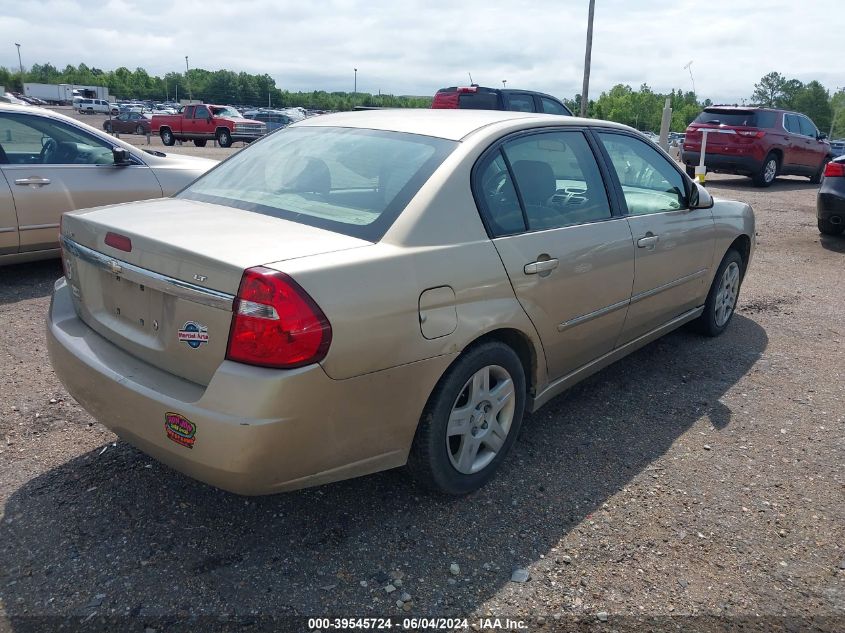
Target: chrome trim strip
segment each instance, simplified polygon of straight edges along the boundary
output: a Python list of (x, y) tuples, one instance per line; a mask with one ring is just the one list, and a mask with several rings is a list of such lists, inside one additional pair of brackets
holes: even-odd
[(669, 283), (635, 295), (631, 298), (630, 303), (632, 304), (683, 284), (703, 276), (709, 271), (705, 268), (686, 276), (677, 279)]
[(631, 300), (627, 299), (605, 307), (590, 313), (576, 317), (565, 322), (561, 323), (557, 326), (557, 330), (561, 332), (573, 326), (582, 324), (628, 306)]
[(682, 314), (659, 327), (615, 349), (560, 378), (554, 380), (546, 385), (538, 394), (528, 399), (528, 409), (532, 412), (536, 411), (553, 397), (618, 360), (687, 322), (699, 316), (704, 310), (703, 305)]
[(58, 223), (48, 223), (50, 224), (28, 225), (23, 225), (19, 227), (20, 231), (32, 230), (45, 229), (55, 228), (59, 228), (60, 224)]
[(0, 234), (13, 232), (17, 232), (18, 228), (14, 226), (12, 227), (4, 228), (0, 228)]
[(182, 299), (223, 310), (232, 311), (235, 297), (233, 295), (201, 287), (136, 266), (113, 258), (81, 245), (63, 235), (61, 241), (63, 247), (77, 257), (111, 274), (115, 274), (128, 280)]

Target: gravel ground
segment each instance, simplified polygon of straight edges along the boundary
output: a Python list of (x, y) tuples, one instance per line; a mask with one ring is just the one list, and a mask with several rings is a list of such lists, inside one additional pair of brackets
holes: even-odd
[(815, 189), (804, 179), (781, 178), (770, 190), (753, 190), (748, 179), (716, 175), (709, 182), (714, 195), (748, 201), (757, 210), (759, 245), (733, 324), (721, 339), (704, 339), (682, 329), (602, 371), (527, 419), (513, 453), (491, 485), (466, 498), (448, 499), (420, 493), (398, 470), (275, 497), (243, 498), (191, 481), (126, 445), (82, 410), (65, 392), (48, 365), (43, 330), (52, 282), (62, 273), (56, 261), (0, 269), (0, 630), (37, 631), (99, 625), (105, 630), (231, 630), (238, 626), (309, 631), (305, 623), (284, 616), (470, 616), (469, 625), (485, 614), (521, 619), (528, 630), (720, 630), (729, 623), (744, 630), (845, 630), (845, 414), (842, 395), (845, 299), (841, 290), (845, 239), (821, 238), (815, 229)]

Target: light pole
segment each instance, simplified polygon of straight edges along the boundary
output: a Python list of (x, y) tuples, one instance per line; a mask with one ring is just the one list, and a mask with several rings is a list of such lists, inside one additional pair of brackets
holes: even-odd
[(588, 15), (588, 23), (584, 69), (580, 113), (581, 117), (586, 117), (587, 113), (590, 71), (594, 16), (595, 0), (590, 0)]
[(24, 76), (20, 50), (21, 44), (18, 43), (14, 43), (17, 48), (17, 52), (19, 59), (19, 65), (21, 77), (21, 91), (24, 92), (23, 88)]
[(189, 95), (189, 99), (191, 102), (193, 101), (192, 92), (188, 76), (189, 70), (189, 64), (188, 55), (185, 56), (186, 68), (186, 84), (188, 85)]
[(696, 92), (694, 80), (694, 79), (692, 71), (692, 67), (693, 61), (691, 60), (688, 64), (684, 66), (684, 69), (687, 69), (689, 72), (693, 89), (693, 93), (695, 96)]
[(502, 80), (503, 88), (507, 88), (506, 87), (507, 80)]
[(354, 81), (353, 96), (357, 95), (357, 68), (354, 68)]

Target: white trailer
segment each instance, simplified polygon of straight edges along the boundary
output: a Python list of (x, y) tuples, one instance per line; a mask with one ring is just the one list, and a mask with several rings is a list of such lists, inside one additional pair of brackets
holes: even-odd
[(54, 84), (24, 83), (24, 95), (36, 98), (53, 103), (71, 103), (75, 96), (87, 98), (91, 98), (109, 100), (108, 88), (101, 86), (66, 84)]

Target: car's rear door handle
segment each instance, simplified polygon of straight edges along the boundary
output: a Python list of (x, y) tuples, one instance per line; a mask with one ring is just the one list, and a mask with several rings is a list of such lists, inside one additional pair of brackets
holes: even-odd
[(28, 178), (24, 178), (16, 179), (15, 182), (16, 185), (25, 186), (29, 185), (34, 186), (41, 186), (46, 185), (51, 183), (50, 179), (41, 177), (30, 177)]
[(524, 273), (527, 275), (553, 271), (559, 264), (559, 259), (549, 259), (547, 260), (540, 260), (526, 264), (524, 267)]
[(648, 235), (637, 240), (637, 246), (640, 248), (650, 248), (654, 246), (659, 240), (659, 236), (653, 235)]

